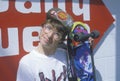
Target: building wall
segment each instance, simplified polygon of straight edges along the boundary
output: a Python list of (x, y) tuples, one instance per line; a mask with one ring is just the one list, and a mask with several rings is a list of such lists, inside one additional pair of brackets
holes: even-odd
[(119, 6), (120, 0), (103, 0), (104, 3), (111, 13), (115, 19), (115, 21), (111, 26), (105, 33), (102, 39), (99, 43), (94, 50), (94, 58), (96, 69), (96, 73), (97, 81), (120, 81), (120, 76), (119, 78), (120, 72), (120, 62), (119, 64), (120, 60), (120, 35), (119, 37), (120, 33), (120, 11)]

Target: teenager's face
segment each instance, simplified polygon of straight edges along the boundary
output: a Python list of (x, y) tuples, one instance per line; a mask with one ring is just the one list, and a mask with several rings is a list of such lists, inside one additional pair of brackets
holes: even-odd
[(40, 41), (41, 45), (47, 47), (52, 47), (50, 48), (57, 46), (60, 41), (61, 41), (62, 35), (58, 30), (57, 32), (57, 29), (50, 24), (48, 23), (46, 24), (44, 24), (42, 30), (40, 34)]

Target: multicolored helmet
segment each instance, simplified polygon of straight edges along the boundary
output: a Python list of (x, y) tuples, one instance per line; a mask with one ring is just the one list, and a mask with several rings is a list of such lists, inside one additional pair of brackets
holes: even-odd
[(57, 8), (54, 8), (50, 9), (47, 13), (47, 19), (52, 19), (60, 21), (63, 25), (64, 26), (69, 30), (71, 30), (71, 28), (73, 24), (73, 20), (71, 16), (67, 13), (62, 10), (63, 9)]
[(83, 35), (90, 33), (90, 29), (88, 25), (85, 23), (79, 21), (75, 21), (77, 22), (74, 22), (70, 32), (69, 34), (69, 38), (71, 41), (72, 46), (76, 46), (82, 42), (80, 41), (76, 41), (74, 40), (74, 36), (77, 34), (85, 34)]

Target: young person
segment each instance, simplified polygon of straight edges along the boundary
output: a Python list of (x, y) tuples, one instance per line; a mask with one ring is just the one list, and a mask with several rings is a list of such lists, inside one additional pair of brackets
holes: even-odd
[(70, 29), (70, 28), (72, 25), (72, 20), (71, 16), (62, 10), (58, 8), (51, 8), (47, 13), (47, 18), (45, 22), (46, 23), (41, 24), (42, 28), (40, 32), (40, 41), (39, 45), (28, 54), (22, 57), (19, 63), (19, 67), (18, 68), (16, 81), (68, 81), (67, 76), (67, 62), (66, 51), (64, 49), (60, 48), (58, 48), (58, 45), (63, 42)]

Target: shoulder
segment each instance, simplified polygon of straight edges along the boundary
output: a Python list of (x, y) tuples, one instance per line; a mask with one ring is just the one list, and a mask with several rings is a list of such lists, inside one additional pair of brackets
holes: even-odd
[(57, 52), (61, 52), (66, 53), (68, 51), (65, 49), (61, 48), (57, 48)]
[(67, 54), (67, 50), (60, 48), (58, 48), (56, 52), (56, 55), (60, 56), (64, 56), (64, 58)]
[(65, 49), (59, 48), (58, 48), (55, 54), (55, 58), (62, 62), (62, 63), (66, 64), (67, 60), (67, 51)]
[(35, 58), (36, 54), (35, 55), (35, 50), (32, 50), (31, 52), (25, 55), (21, 58), (19, 63), (25, 63), (23, 64), (31, 63), (34, 58)]

